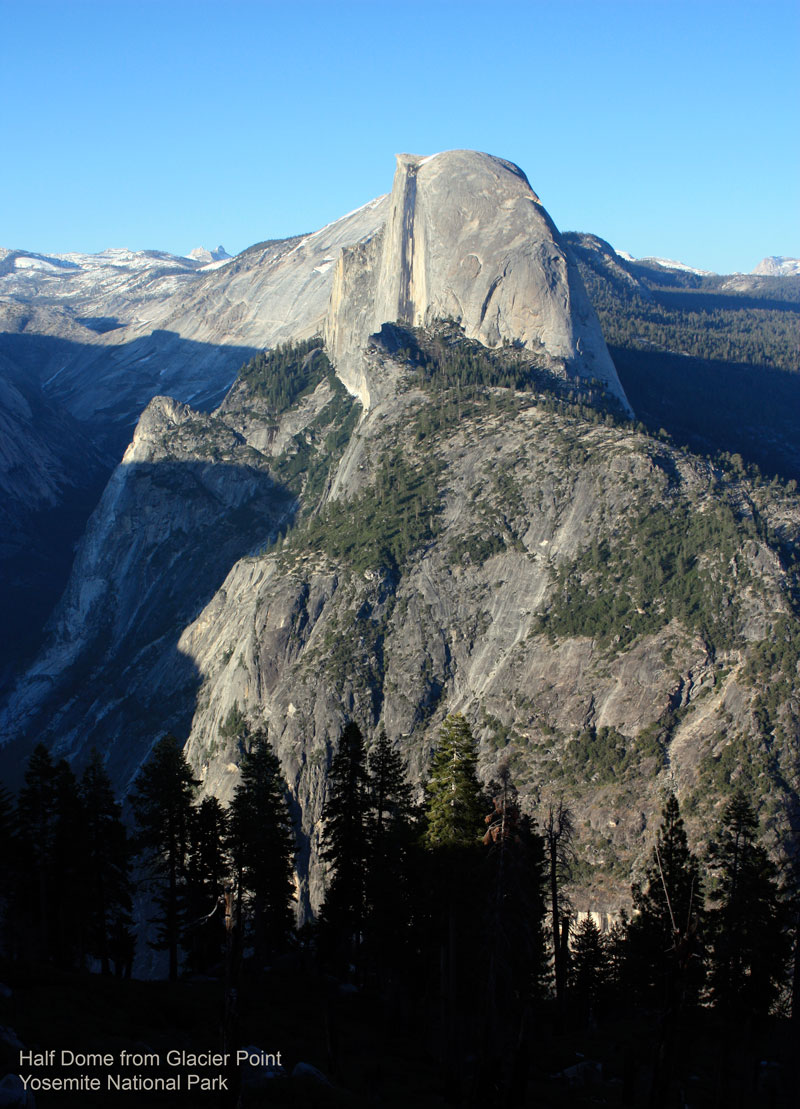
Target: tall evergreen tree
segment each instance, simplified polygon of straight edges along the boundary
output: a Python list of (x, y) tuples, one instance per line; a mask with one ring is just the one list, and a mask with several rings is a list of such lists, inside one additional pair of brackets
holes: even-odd
[(24, 957), (46, 961), (50, 958), (54, 900), (56, 895), (53, 863), (57, 832), (57, 804), (56, 771), (48, 750), (43, 744), (38, 744), (32, 753), (27, 766), (17, 805), (18, 850), (16, 855), (13, 931), (16, 951)]
[(86, 960), (89, 905), (89, 893), (85, 863), (87, 830), (86, 817), (78, 782), (71, 768), (65, 760), (60, 760), (55, 767), (56, 824), (53, 851), (54, 890), (51, 941), (53, 956), (58, 965), (64, 967), (83, 966)]
[(141, 860), (156, 886), (155, 900), (161, 912), (155, 921), (158, 925), (158, 937), (154, 947), (168, 951), (170, 981), (176, 980), (178, 975), (178, 957), (182, 925), (181, 896), (185, 882), (194, 790), (198, 783), (194, 779), (179, 742), (173, 735), (166, 735), (157, 744), (137, 777), (130, 799), (137, 827), (137, 843)]
[(130, 935), (132, 906), (130, 868), (131, 851), (120, 805), (115, 799), (111, 783), (99, 754), (95, 749), (80, 781), (80, 795), (83, 807), (85, 832), (83, 865), (85, 874), (86, 902), (86, 942), (88, 953), (100, 961), (102, 974), (108, 974), (113, 956), (114, 939), (125, 933)]
[(48, 750), (40, 743), (31, 755), (18, 801), (16, 816), (16, 848), (12, 864), (13, 908), (12, 935), (13, 945), (18, 954), (29, 959), (54, 962), (65, 967), (81, 965), (85, 952), (85, 921), (84, 814), (75, 777), (65, 760), (54, 765)]
[(367, 920), (367, 939), (379, 974), (388, 973), (390, 963), (396, 966), (406, 954), (413, 908), (410, 884), (410, 870), (414, 863), (416, 851), (416, 822), (411, 789), (402, 757), (382, 730), (367, 759), (367, 862), (365, 880), (365, 896)]
[(438, 746), (433, 754), (430, 776), (426, 786), (426, 842), (429, 847), (452, 847), (477, 844), (486, 806), (477, 776), (477, 749), (469, 724), (461, 714), (451, 714), (446, 717), (440, 729)]
[(544, 843), (528, 816), (521, 812), (518, 795), (506, 764), (500, 767), (499, 780), (490, 786), (494, 809), (484, 820), (488, 827), (483, 839), (488, 857), (483, 860), (486, 876), (485, 937), (481, 945), (487, 954), (486, 1029), (484, 1067), (484, 1088), (499, 1090), (510, 1104), (522, 1104), (530, 1049), (530, 1008), (543, 978), (545, 963), (543, 924), (544, 908)]
[(587, 917), (578, 924), (573, 934), (569, 972), (572, 995), (580, 1002), (595, 1007), (605, 990), (609, 966), (609, 954), (603, 936), (591, 917)]
[(636, 914), (629, 927), (630, 954), (636, 965), (635, 977), (653, 999), (670, 1007), (696, 995), (703, 976), (699, 935), (704, 899), (698, 859), (690, 850), (676, 797), (671, 793), (667, 800), (643, 886), (636, 884), (632, 887), (632, 897)]
[(620, 920), (614, 923), (604, 937), (604, 944), (606, 960), (606, 968), (604, 974), (603, 996), (610, 1003), (618, 1004), (628, 997), (627, 989), (629, 980), (628, 937), (628, 915), (623, 911)]
[(10, 953), (8, 928), (10, 923), (12, 880), (13, 870), (12, 861), (16, 854), (15, 848), (16, 818), (15, 807), (10, 792), (0, 784), (0, 953)]
[(710, 898), (714, 904), (708, 915), (712, 954), (710, 980), (715, 1003), (730, 1015), (765, 1017), (784, 983), (789, 955), (788, 923), (784, 906), (781, 902), (777, 870), (763, 846), (758, 843), (758, 822), (751, 805), (742, 793), (737, 793), (726, 806), (717, 838), (709, 847), (708, 866), (716, 883)]
[(560, 1012), (565, 1006), (569, 950), (568, 946), (571, 909), (565, 888), (571, 877), (571, 866), (574, 856), (573, 846), (574, 824), (572, 811), (560, 798), (557, 803), (550, 805), (542, 827), (544, 837), (548, 883), (555, 991)]
[(329, 883), (323, 909), (323, 919), (334, 934), (334, 944), (352, 958), (358, 951), (366, 913), (365, 880), (369, 850), (368, 810), (369, 800), (365, 750), (362, 733), (353, 721), (343, 728), (338, 750), (331, 763), (327, 784), (327, 795), (323, 811), (323, 821), (321, 857), (328, 867)]
[(290, 819), (287, 787), (279, 763), (265, 732), (257, 731), (251, 738), (240, 766), (241, 779), (230, 807), (229, 845), (236, 884), (240, 923), (242, 911), (246, 909), (251, 925), (256, 956), (263, 964), (273, 954), (285, 947), (293, 928), (295, 838)]
[(433, 755), (430, 775), (426, 788), (424, 841), (429, 853), (428, 882), (430, 905), (427, 947), (438, 965), (441, 1003), (441, 1025), (438, 1035), (450, 1098), (458, 1100), (469, 1036), (474, 1035), (476, 1021), (485, 1019), (472, 985), (476, 978), (479, 982), (485, 967), (485, 895), (481, 833), (485, 829), (484, 816), (489, 806), (477, 778), (477, 748), (468, 723), (461, 714), (447, 715), (439, 731), (439, 745)]
[(383, 729), (367, 758), (368, 798), (370, 838), (373, 854), (380, 856), (396, 832), (407, 827), (412, 819), (413, 811), (411, 786), (408, 780), (404, 761), (398, 750), (389, 741)]
[(184, 943), (187, 953), (187, 964), (191, 969), (204, 972), (222, 960), (226, 940), (223, 902), (225, 885), (228, 877), (228, 859), (226, 849), (228, 830), (227, 812), (215, 796), (207, 796), (192, 810), (191, 829), (191, 845), (187, 861), (184, 903), (186, 922), (184, 930)]
[(690, 851), (677, 799), (670, 793), (664, 809), (644, 887), (633, 885), (632, 892), (636, 913), (628, 929), (629, 972), (645, 998), (659, 1006), (661, 1013), (659, 1042), (651, 1085), (650, 1104), (655, 1109), (666, 1106), (675, 1068), (680, 1066), (686, 1052), (680, 1051), (681, 1013), (687, 1003), (695, 1002), (705, 974), (699, 936), (703, 910), (703, 894), (697, 857)]

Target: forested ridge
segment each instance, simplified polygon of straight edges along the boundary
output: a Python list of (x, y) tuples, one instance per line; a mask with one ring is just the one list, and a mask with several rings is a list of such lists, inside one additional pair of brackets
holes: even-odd
[(620, 258), (606, 242), (594, 236), (567, 233), (564, 237), (575, 256), (621, 380), (637, 416), (654, 431), (664, 427), (676, 440), (704, 453), (723, 451), (740, 454), (767, 474), (800, 479), (800, 287), (800, 278), (744, 275), (702, 275)]
[(773, 367), (795, 373), (799, 370), (797, 344), (800, 321), (800, 277), (757, 277), (749, 275), (706, 275), (623, 259), (606, 243), (596, 237), (568, 233), (563, 237), (578, 257), (582, 277), (601, 320), (604, 336), (609, 345), (658, 349), (709, 360)]

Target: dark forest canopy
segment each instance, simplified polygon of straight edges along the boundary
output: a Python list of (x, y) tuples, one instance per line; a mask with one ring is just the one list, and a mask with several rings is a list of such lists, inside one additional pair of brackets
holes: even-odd
[[(757, 1061), (797, 1014), (798, 886), (770, 860), (749, 800), (736, 793), (720, 814), (708, 844), (690, 848), (675, 795), (668, 794), (643, 880), (632, 885), (633, 913), (602, 932), (590, 914), (576, 916), (570, 904), (571, 813), (564, 799), (536, 816), (523, 810), (507, 764), (497, 780), (481, 784), (475, 774), (477, 746), (464, 716), (450, 715), (440, 727), (427, 784), (417, 806), (399, 748), (383, 732), (368, 746), (354, 721), (345, 725), (331, 767), (321, 835), (329, 879), (320, 918), (297, 932), (288, 924), (294, 891), (288, 878), (297, 847), (279, 766), (264, 733), (252, 733), (244, 717), (237, 724), (245, 753), (242, 781), (230, 806), (193, 798), (194, 782), (179, 745), (170, 735), (157, 743), (135, 784), (136, 836), (128, 837), (97, 758), (80, 783), (41, 746), (33, 753), (17, 800), (0, 792), (3, 882), (0, 966), (12, 982), (35, 972), (57, 991), (60, 971), (129, 975), (134, 945), (145, 940), (129, 913), (134, 885), (155, 889), (160, 946), (171, 949), (170, 978), (177, 978), (177, 951), (184, 976), (199, 970), (229, 998), (271, 978), (276, 956), (293, 959), (293, 1007), (314, 1002), (318, 972), (342, 986), (324, 1005), (330, 1036), (325, 1067), (340, 1089), (347, 1090), (353, 1014), (341, 998), (357, 994), (360, 1009), (379, 1018), (385, 1004), (409, 1014), (408, 1041), (433, 1045), (430, 1064), (405, 1077), (411, 1089), (439, 1089), (457, 1105), (499, 1091), (513, 1105), (535, 1105), (541, 1091), (558, 1090), (571, 1058), (591, 1041), (597, 1068), (592, 1089), (608, 1093), (626, 1066), (616, 1048), (593, 1033), (598, 1018), (612, 1031), (639, 1022), (631, 1047), (639, 1059), (631, 1104), (672, 1105), (676, 1090), (695, 1082), (694, 1105), (715, 1105), (745, 1082), (753, 1105), (784, 1105), (780, 1091), (790, 1080), (787, 1061), (774, 1063), (771, 1100), (763, 1101)], [(389, 1066), (379, 1080), (389, 1092), (398, 1078)], [(76, 867), (78, 849), (91, 866)], [(363, 1104), (352, 1092), (342, 1104)]]

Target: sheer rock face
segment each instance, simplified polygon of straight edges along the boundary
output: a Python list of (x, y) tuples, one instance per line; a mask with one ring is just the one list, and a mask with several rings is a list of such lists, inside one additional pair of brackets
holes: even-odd
[(100, 494), (107, 475), (107, 466), (79, 423), (41, 391), (32, 374), (9, 363), (0, 354), (0, 610), (3, 614), (4, 635), (0, 641), (0, 690), (13, 680), (14, 671), (36, 651), (42, 626), (66, 582), (72, 560), (73, 546), (79, 538), (87, 517)]
[(437, 319), (451, 318), (459, 322), (467, 335), (492, 348), (509, 341), (543, 353), (564, 376), (598, 380), (630, 410), (576, 267), (552, 222), (521, 170), (511, 163), (482, 153), (456, 150), (426, 158), (400, 154), (384, 227), (365, 240), (342, 251), (337, 265), (325, 330), (327, 345), (342, 381), (369, 407), (385, 391), (365, 373), (362, 352), (372, 334), (385, 322), (398, 321), (425, 327)]
[[(78, 485), (90, 487), (93, 504), (99, 484), (127, 444), (138, 417), (154, 396), (167, 394), (198, 409), (211, 409), (223, 398), (239, 366), (259, 350), (326, 331), (329, 350), (339, 376), (367, 407), (392, 392), (397, 381), (391, 374), (380, 376), (363, 356), (370, 337), (386, 321), (424, 323), (446, 316), (460, 320), (466, 333), (491, 346), (508, 340), (546, 353), (558, 373), (599, 378), (626, 404), (594, 316), (568, 254), (521, 171), (510, 163), (476, 152), (455, 151), (428, 158), (400, 155), (392, 195), (378, 198), (311, 234), (258, 244), (232, 259), (209, 262), (152, 251), (107, 250), (97, 255), (46, 256), (0, 249), (0, 373), (23, 371), (43, 400), (76, 419), (104, 459), (87, 471), (86, 454), (75, 435), (70, 442), (55, 434), (42, 445), (60, 457)], [(5, 412), (22, 472), (40, 469), (40, 454), (13, 405)], [(86, 516), (86, 495), (70, 508), (78, 530)], [(70, 560), (72, 533), (57, 549), (62, 563)], [(55, 603), (59, 585), (42, 593), (47, 609)], [(62, 490), (56, 494), (57, 508), (71, 496)], [(16, 577), (26, 585), (25, 568)]]
[(791, 258), (776, 256), (772, 256), (763, 259), (753, 270), (752, 273), (758, 275), (783, 276), (800, 275), (800, 259)]

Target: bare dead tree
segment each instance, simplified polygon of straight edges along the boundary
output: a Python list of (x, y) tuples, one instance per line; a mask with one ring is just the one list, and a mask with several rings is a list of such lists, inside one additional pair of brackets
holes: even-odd
[(572, 812), (561, 797), (556, 804), (550, 804), (542, 825), (548, 869), (555, 987), (558, 1010), (562, 1014), (565, 1002), (567, 971), (569, 928), (572, 909), (563, 888), (571, 880), (571, 869), (574, 856), (573, 842), (574, 821)]

